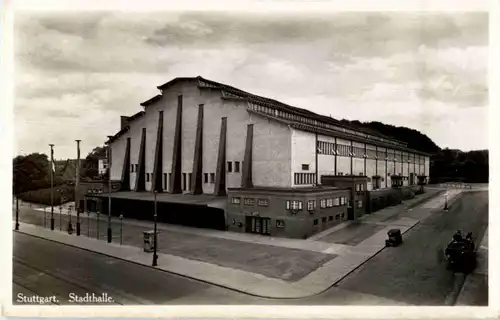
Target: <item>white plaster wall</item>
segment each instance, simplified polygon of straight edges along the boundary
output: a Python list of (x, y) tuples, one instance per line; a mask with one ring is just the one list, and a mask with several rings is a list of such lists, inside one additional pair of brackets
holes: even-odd
[[(349, 156), (338, 156), (337, 159), (337, 173), (343, 173), (343, 175), (350, 175), (351, 173), (351, 160)], [(337, 144), (340, 145), (350, 146), (350, 141), (345, 139), (337, 138)]]
[(312, 173), (316, 172), (315, 155), (316, 150), (315, 141), (315, 134), (313, 133), (298, 130), (291, 128), (291, 165), (290, 178), (291, 186), (295, 186), (294, 181), (294, 173), (302, 172), (302, 164), (309, 164), (309, 172)]
[[(111, 154), (112, 158), (111, 167), (111, 180), (121, 180), (122, 176), (123, 165), (125, 157), (127, 138), (127, 134), (120, 137), (111, 144)], [(131, 168), (126, 168), (129, 170)]]

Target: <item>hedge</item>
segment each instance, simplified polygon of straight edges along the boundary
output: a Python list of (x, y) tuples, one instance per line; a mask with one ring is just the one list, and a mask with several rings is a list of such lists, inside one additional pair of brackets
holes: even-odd
[[(51, 205), (51, 188), (45, 188), (47, 189), (42, 189), (30, 191), (25, 192), (18, 195), (18, 198), (23, 201), (40, 204), (47, 205)], [(54, 194), (53, 203), (54, 205), (58, 205), (67, 202), (71, 202), (75, 200), (74, 190), (74, 186), (66, 185), (60, 185), (54, 187), (53, 196)], [(58, 190), (62, 191), (62, 195), (67, 199), (62, 203), (61, 194)]]

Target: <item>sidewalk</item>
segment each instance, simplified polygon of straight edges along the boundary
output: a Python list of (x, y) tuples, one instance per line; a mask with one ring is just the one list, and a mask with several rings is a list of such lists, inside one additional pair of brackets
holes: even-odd
[[(314, 239), (302, 240), (264, 237), (256, 235), (226, 232), (160, 224), (159, 249), (159, 269), (257, 296), (273, 298), (301, 298), (316, 294), (326, 290), (383, 249), (388, 230), (397, 227), (404, 233), (417, 224), (420, 220), (397, 215), (408, 208), (440, 193), (436, 191), (408, 200), (404, 204), (381, 210), (366, 217), (371, 217), (372, 221), (360, 222), (364, 224), (377, 223), (377, 228), (363, 235), (350, 245), (336, 243), (335, 239), (329, 242), (319, 241), (321, 237)], [(142, 252), (142, 231), (151, 229), (151, 222), (127, 220), (124, 229), (125, 238), (124, 245), (116, 244), (116, 237), (110, 245), (105, 240), (106, 224), (102, 223), (99, 234), (102, 232), (101, 240), (90, 238), (84, 231), (80, 237), (59, 231), (51, 231), (41, 226), (32, 225), (40, 223), (40, 219), (36, 221), (22, 222), (20, 232), (24, 233), (141, 264), (149, 266), (152, 261), (152, 254)], [(349, 222), (341, 227), (337, 226), (325, 231), (321, 236), (328, 236), (347, 227)], [(388, 217), (393, 217), (390, 221), (382, 222)], [(93, 226), (89, 224), (89, 235)], [(91, 224), (90, 215), (87, 221)], [(104, 217), (98, 221), (108, 219)]]

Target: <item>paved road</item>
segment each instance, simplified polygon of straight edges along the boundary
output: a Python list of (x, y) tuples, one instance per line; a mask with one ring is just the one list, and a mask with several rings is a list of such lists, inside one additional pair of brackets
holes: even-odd
[(426, 305), (443, 305), (464, 279), (446, 270), (444, 263), (438, 258), (438, 254), (449, 241), (454, 231), (459, 228), (471, 232), (480, 240), (487, 224), (488, 214), (488, 192), (468, 192), (456, 201), (449, 212), (437, 211), (404, 235), (404, 244), (396, 248), (387, 248), (335, 286), (323, 293), (304, 299), (275, 300), (254, 297), (233, 291), (109, 257), (18, 233), (14, 237), (14, 298), (19, 292), (29, 295), (35, 293), (48, 296), (56, 293), (61, 304), (68, 304), (68, 294), (72, 292), (82, 294), (93, 292), (97, 294), (106, 292), (115, 299), (116, 304), (288, 304), (315, 305), (386, 305), (403, 304)]
[(386, 248), (364, 265), (337, 284), (338, 288), (349, 290), (356, 290), (361, 292), (404, 302), (414, 305), (442, 305), (446, 302), (451, 302), (450, 297), (459, 289), (464, 277), (459, 274), (455, 275), (446, 269), (441, 254), (443, 249), (449, 242), (453, 233), (458, 229), (472, 232), (478, 243), (482, 237), (488, 222), (488, 193), (484, 191), (464, 193), (452, 206), (448, 212), (441, 211), (435, 212), (404, 235), (404, 244), (396, 248)]
[[(158, 248), (159, 252), (182, 257), (193, 260), (199, 260), (226, 267), (262, 274), (269, 277), (293, 281), (300, 279), (319, 267), (319, 266), (336, 257), (336, 255), (297, 249), (226, 239), (173, 231), (164, 231), (159, 226)], [(112, 218), (113, 242), (120, 243), (121, 233), (123, 244), (139, 247), (143, 247), (143, 231), (151, 230), (152, 226), (136, 225), (125, 220), (122, 227), (118, 218)], [(84, 213), (81, 220), (81, 235), (96, 238), (99, 230), (99, 240), (107, 241), (107, 218), (101, 216), (102, 220), (97, 220), (94, 213), (89, 220), (88, 215)], [(50, 227), (50, 214), (46, 214), (48, 219), (44, 220), (44, 212), (24, 206), (20, 208), (20, 221), (26, 223), (42, 226)], [(59, 230), (60, 221), (62, 221), (62, 230), (67, 230), (69, 216), (65, 214), (54, 213), (55, 229)], [(73, 228), (76, 228), (76, 216), (72, 217)]]
[(13, 281), (13, 293), (14, 303), (20, 293), (29, 298), (34, 295), (46, 297), (56, 295), (57, 304), (66, 305), (70, 304), (70, 293), (83, 297), (87, 294), (100, 296), (104, 293), (113, 298), (112, 304), (119, 305), (154, 304), (262, 304), (266, 305), (287, 304), (312, 305), (376, 305), (380, 304), (393, 305), (398, 302), (354, 291), (332, 288), (327, 296), (315, 296), (304, 299), (288, 299), (282, 300), (259, 298), (172, 274), (159, 270), (72, 247), (16, 232), (14, 236)]

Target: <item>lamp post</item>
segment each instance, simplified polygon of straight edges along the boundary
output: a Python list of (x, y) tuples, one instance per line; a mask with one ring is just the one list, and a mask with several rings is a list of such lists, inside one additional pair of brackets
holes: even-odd
[(68, 207), (69, 222), (68, 223), (68, 234), (72, 234), (73, 230), (72, 222), (71, 217), (71, 207)]
[(112, 239), (111, 218), (111, 148), (109, 144), (107, 149), (108, 175), (108, 220), (107, 239), (107, 243), (111, 243)]
[(81, 229), (80, 220), (80, 210), (81, 212), (79, 197), (79, 190), (80, 170), (80, 141), (82, 140), (75, 140), (77, 143), (77, 160), (76, 173), (75, 194), (75, 206), (77, 214), (76, 230), (77, 236), (80, 236)]
[(44, 228), (46, 228), (46, 207), (44, 204)]
[(53, 150), (54, 144), (49, 144), (51, 151), (51, 162), (50, 167), (51, 191), (50, 195), (51, 203), (51, 230), (54, 230), (55, 223), (54, 222), (54, 205), (53, 200), (54, 176), (54, 169), (53, 154)]
[(19, 208), (18, 197), (16, 197), (16, 217), (15, 230), (18, 231), (19, 229)]
[(444, 210), (447, 211), (448, 211), (448, 195), (446, 191), (445, 196), (445, 203)]
[(157, 192), (155, 189), (154, 194), (154, 249), (152, 266), (157, 266), (158, 259), (157, 252)]
[(59, 207), (60, 213), (60, 231), (62, 231), (62, 210), (63, 196), (63, 192), (60, 188), (58, 191), (60, 194), (60, 203)]
[(99, 214), (100, 214), (98, 209), (96, 213), (97, 213), (97, 238), (99, 241), (99, 216), (100, 218)]
[(122, 239), (123, 231), (123, 214), (120, 214), (120, 218), (119, 216), (120, 222), (120, 245), (122, 245), (122, 243), (123, 237)]

